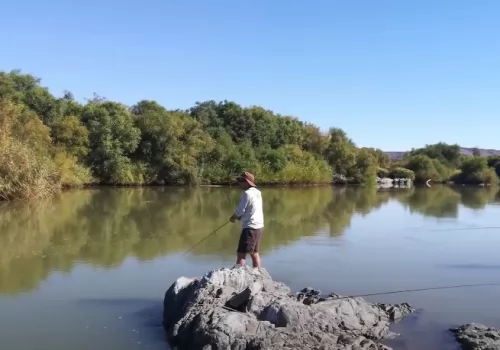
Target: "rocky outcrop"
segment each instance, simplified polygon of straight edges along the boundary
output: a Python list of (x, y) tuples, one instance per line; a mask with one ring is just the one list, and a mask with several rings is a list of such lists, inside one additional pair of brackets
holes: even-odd
[(408, 188), (412, 187), (413, 183), (411, 179), (407, 178), (394, 178), (396, 179), (388, 178), (383, 178), (377, 177), (376, 180), (377, 186), (381, 188)]
[(314, 350), (341, 349), (360, 350), (364, 349), (379, 350), (390, 348), (375, 342), (378, 340), (397, 336), (388, 329), (391, 322), (415, 311), (409, 304), (396, 305), (372, 304), (360, 298), (348, 298), (333, 294), (323, 297), (319, 291), (308, 288), (303, 289), (298, 295), (293, 295), (287, 286), (272, 279), (265, 269), (255, 269), (244, 266), (237, 266), (230, 269), (224, 268), (210, 272), (200, 278), (179, 278), (166, 292), (164, 302), (164, 326), (173, 349), (209, 350), (214, 349), (252, 350), (265, 349), (307, 349)]
[(454, 334), (456, 339), (462, 346), (463, 350), (500, 350), (500, 332), (496, 329), (485, 326), (481, 324), (472, 323), (451, 330)]

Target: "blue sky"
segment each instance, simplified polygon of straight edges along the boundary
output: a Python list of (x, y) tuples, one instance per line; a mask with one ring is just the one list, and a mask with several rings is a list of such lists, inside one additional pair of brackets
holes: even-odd
[(244, 105), (258, 105), (317, 124), (323, 129), (333, 126), (344, 128), (359, 146), (379, 147), (385, 150), (404, 150), (442, 141), (470, 147), (500, 148), (500, 20), (500, 1), (431, 0), (407, 1), (396, 0), (320, 1), (221, 0), (67, 1), (16, 0), (3, 3), (0, 24), (0, 38), (4, 44), (0, 57), (0, 70), (18, 69), (39, 76), (56, 96), (69, 89), (80, 100), (95, 93), (130, 105), (142, 99), (154, 99), (169, 108), (188, 108), (196, 101), (229, 99)]

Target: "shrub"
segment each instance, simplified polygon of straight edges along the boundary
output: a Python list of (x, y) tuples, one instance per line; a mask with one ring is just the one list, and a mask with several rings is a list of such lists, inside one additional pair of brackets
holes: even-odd
[(59, 177), (55, 169), (55, 166), (51, 159), (35, 151), (27, 145), (13, 139), (4, 139), (0, 144), (0, 200), (21, 199), (39, 199), (51, 196), (59, 190), (60, 186)]
[(463, 184), (497, 184), (499, 180), (495, 171), (493, 168), (488, 167), (487, 159), (482, 157), (469, 157), (463, 161), (460, 171), (454, 178), (455, 182)]
[(29, 113), (20, 106), (7, 99), (0, 99), (0, 200), (7, 200), (17, 198), (27, 199), (42, 198), (50, 196), (60, 187), (54, 164), (48, 156), (47, 148), (50, 143), (49, 130), (36, 115)]
[(355, 183), (372, 185), (376, 183), (376, 174), (377, 168), (376, 161), (370, 152), (362, 149), (357, 152), (355, 159), (354, 165), (347, 174), (350, 179), (350, 181)]
[(393, 179), (398, 178), (405, 178), (409, 179), (412, 181), (416, 180), (415, 179), (415, 173), (411, 170), (404, 168), (400, 167), (396, 167), (391, 169), (388, 176)]
[(388, 177), (390, 173), (388, 169), (379, 167), (377, 169), (377, 176), (380, 178), (384, 178)]
[(435, 182), (443, 182), (449, 178), (450, 172), (440, 161), (436, 159), (432, 159), (425, 155), (415, 155), (406, 159), (405, 168), (412, 170), (415, 174), (415, 182), (425, 182), (430, 179)]
[(92, 176), (90, 169), (78, 163), (76, 156), (71, 155), (63, 151), (57, 151), (54, 157), (54, 162), (58, 177), (60, 182), (62, 186), (78, 187), (87, 184), (94, 183), (95, 181)]
[(497, 162), (494, 167), (495, 172), (498, 177), (500, 178), (500, 162)]
[(75, 155), (71, 155), (62, 147), (55, 148), (51, 143), (50, 130), (37, 115), (20, 105), (6, 99), (0, 99), (0, 200), (18, 199), (29, 199), (49, 197), (60, 189), (61, 185), (76, 186), (91, 182), (90, 170), (79, 164)]

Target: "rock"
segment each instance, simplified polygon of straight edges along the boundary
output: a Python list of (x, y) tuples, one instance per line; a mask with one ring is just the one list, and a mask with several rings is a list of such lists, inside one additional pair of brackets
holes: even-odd
[(396, 306), (387, 304), (377, 304), (378, 307), (388, 314), (391, 321), (395, 321), (400, 319), (409, 314), (414, 312), (414, 309), (409, 304), (405, 303)]
[(321, 300), (322, 299), (320, 296), (321, 292), (318, 290), (313, 289), (308, 287), (307, 287), (303, 289), (298, 293), (297, 298), (298, 301), (302, 301), (305, 305), (309, 305), (314, 304)]
[(377, 187), (380, 188), (386, 189), (387, 188), (409, 188), (413, 185), (411, 179), (407, 178), (397, 178), (393, 179), (389, 178), (383, 178), (377, 177), (376, 180)]
[(462, 346), (463, 350), (500, 350), (500, 331), (477, 323), (470, 323), (457, 328), (451, 329), (457, 340)]
[(392, 185), (394, 181), (394, 179), (388, 178), (383, 178), (377, 177), (376, 179), (377, 183)]
[(415, 311), (409, 304), (396, 305), (372, 304), (360, 298), (345, 298), (335, 294), (325, 297), (320, 297), (320, 291), (309, 288), (303, 289), (295, 296), (286, 285), (274, 281), (265, 269), (256, 269), (245, 266), (237, 266), (230, 269), (224, 268), (210, 272), (200, 278), (191, 278), (181, 277), (166, 291), (164, 302), (164, 327), (173, 349), (207, 350), (211, 349), (256, 350), (264, 349), (359, 350), (388, 350), (389, 348), (374, 341), (395, 336), (389, 329), (390, 322)]

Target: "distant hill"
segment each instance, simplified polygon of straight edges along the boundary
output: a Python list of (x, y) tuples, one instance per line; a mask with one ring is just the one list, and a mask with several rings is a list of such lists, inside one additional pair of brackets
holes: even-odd
[[(479, 151), (481, 156), (500, 155), (500, 150), (486, 149), (484, 149), (478, 148)], [(404, 156), (407, 152), (397, 151), (392, 152), (388, 151), (390, 152), (385, 152), (391, 159), (396, 160), (403, 158)], [(469, 148), (461, 147), (461, 154), (466, 155), (473, 155), (473, 152), (474, 148)]]

